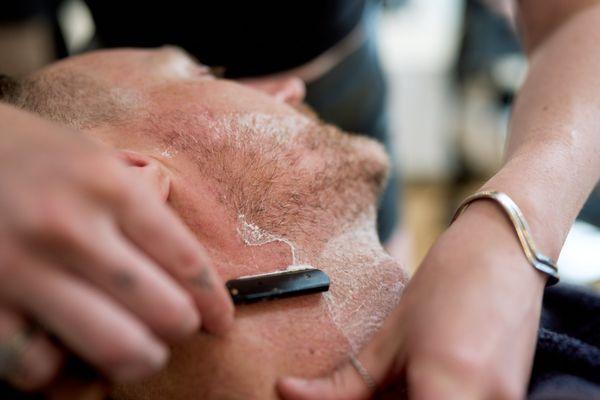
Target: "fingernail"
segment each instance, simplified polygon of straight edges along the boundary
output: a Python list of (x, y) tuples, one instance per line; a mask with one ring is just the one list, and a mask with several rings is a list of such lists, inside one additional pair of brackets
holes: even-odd
[[(170, 319), (170, 331), (168, 331), (168, 338), (175, 340), (180, 340), (198, 331), (201, 324), (201, 317), (197, 308), (191, 297), (186, 295), (180, 297), (179, 302), (171, 307), (173, 311), (172, 317), (176, 318), (176, 320)], [(169, 316), (164, 318), (168, 320)]]
[(162, 368), (166, 363), (169, 355), (169, 351), (167, 347), (161, 344), (154, 343), (152, 346), (149, 346), (148, 356), (148, 360), (151, 364), (152, 368), (155, 370)]
[(145, 360), (141, 362), (131, 362), (116, 366), (114, 372), (117, 379), (121, 381), (130, 381), (146, 377), (156, 372), (164, 366), (168, 357), (168, 350), (165, 346), (155, 343), (149, 343), (145, 348), (144, 356)]

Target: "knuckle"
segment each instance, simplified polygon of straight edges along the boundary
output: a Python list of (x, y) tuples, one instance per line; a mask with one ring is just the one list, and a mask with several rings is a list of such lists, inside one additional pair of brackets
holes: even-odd
[(95, 175), (90, 181), (92, 185), (92, 192), (100, 197), (118, 205), (129, 203), (132, 199), (134, 190), (136, 185), (132, 184), (131, 178), (123, 166), (119, 164), (117, 160), (108, 160), (103, 160), (102, 165), (102, 175)]
[(29, 236), (37, 239), (66, 241), (70, 241), (77, 238), (77, 230), (76, 226), (77, 218), (74, 209), (68, 205), (65, 199), (61, 199), (50, 195), (47, 200), (40, 202), (37, 214), (33, 216), (27, 229)]
[(445, 357), (448, 363), (448, 367), (454, 370), (459, 374), (465, 376), (479, 376), (482, 372), (486, 370), (486, 360), (482, 353), (475, 351), (467, 346), (466, 349), (463, 345), (463, 348), (459, 347), (453, 349), (452, 353)]
[(98, 191), (118, 204), (127, 203), (131, 199), (132, 187), (130, 180), (121, 172), (114, 168), (115, 170), (109, 177), (98, 182)]
[(85, 247), (84, 239), (86, 235), (79, 225), (81, 223), (76, 216), (65, 216), (62, 220), (58, 220), (51, 222), (47, 225), (44, 233), (41, 238), (46, 242), (60, 247), (65, 246), (73, 250)]
[(481, 367), (482, 363), (478, 357), (469, 352), (457, 352), (455, 351), (450, 354), (441, 352), (420, 357), (412, 361), (406, 372), (406, 379), (409, 387), (424, 390), (428, 388), (437, 388), (440, 382), (453, 382), (453, 384), (462, 386), (468, 391), (479, 391), (478, 387), (483, 383), (482, 374), (484, 370)]

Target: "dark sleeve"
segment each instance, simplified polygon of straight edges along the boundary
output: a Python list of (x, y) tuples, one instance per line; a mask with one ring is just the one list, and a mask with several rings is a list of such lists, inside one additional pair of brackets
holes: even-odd
[(546, 290), (536, 352), (530, 385), (529, 400), (551, 400), (555, 399), (576, 400), (600, 399), (600, 294), (590, 289), (565, 285), (560, 285)]
[(0, 23), (12, 22), (16, 22), (29, 19), (36, 16), (43, 15), (47, 15), (54, 8), (58, 5), (59, 1), (37, 0), (3, 0), (0, 9)]

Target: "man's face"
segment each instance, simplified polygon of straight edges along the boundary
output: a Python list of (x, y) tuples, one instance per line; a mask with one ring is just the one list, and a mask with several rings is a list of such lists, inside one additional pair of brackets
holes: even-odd
[(182, 217), (206, 248), (223, 280), (246, 275), (280, 270), (292, 265), (308, 265), (324, 270), (331, 277), (331, 290), (326, 293), (237, 307), (235, 328), (226, 337), (218, 338), (201, 333), (174, 348), (172, 360), (166, 370), (144, 383), (120, 387), (114, 395), (118, 398), (200, 398), (238, 399), (275, 397), (274, 382), (281, 375), (315, 376), (332, 368), (362, 346), (398, 301), (405, 278), (402, 270), (381, 248), (375, 230), (375, 203), (387, 172), (387, 160), (380, 145), (364, 138), (346, 134), (269, 95), (233, 82), (217, 79), (179, 50), (166, 48), (152, 51), (118, 50), (93, 53), (61, 62), (41, 72), (48, 74), (81, 73), (91, 77), (123, 106), (126, 117), (88, 129), (89, 133), (115, 148), (131, 150), (148, 155), (168, 171), (169, 185), (167, 201)]

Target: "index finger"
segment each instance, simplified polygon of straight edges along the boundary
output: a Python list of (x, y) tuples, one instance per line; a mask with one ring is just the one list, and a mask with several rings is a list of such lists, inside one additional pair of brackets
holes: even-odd
[(214, 269), (206, 252), (202, 246), (175, 213), (164, 204), (157, 200), (150, 199), (146, 197), (144, 202), (128, 206), (121, 210), (119, 224), (126, 235), (143, 251), (174, 277), (192, 296), (201, 315), (202, 324), (207, 331), (218, 334), (224, 333), (232, 326), (234, 310), (232, 301), (221, 279)]

